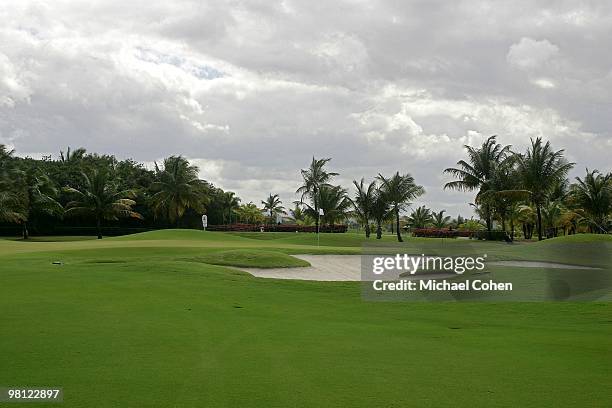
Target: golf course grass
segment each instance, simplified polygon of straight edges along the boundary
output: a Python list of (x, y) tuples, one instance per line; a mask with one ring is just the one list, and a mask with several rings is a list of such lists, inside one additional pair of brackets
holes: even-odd
[(234, 250), (219, 251), (207, 253), (199, 257), (191, 258), (197, 262), (201, 262), (214, 265), (221, 265), (241, 267), (270, 268), (275, 268), (302, 267), (309, 266), (309, 263), (305, 261), (280, 252), (261, 250), (252, 250), (238, 249)]
[[(359, 254), (365, 238), (356, 234), (322, 234), (319, 247), (313, 234), (238, 234), (180, 230), (167, 230), (99, 240), (60, 240), (53, 242), (0, 240), (0, 386), (49, 386), (64, 387), (64, 407), (549, 407), (612, 407), (612, 304), (608, 302), (476, 303), (448, 302), (363, 302), (359, 282), (315, 282), (256, 278), (230, 266), (271, 267), (307, 266), (289, 254)], [(408, 238), (406, 249), (444, 248), (450, 251), (478, 250), (493, 259), (520, 259), (576, 263), (576, 244), (581, 250), (580, 264), (599, 266), (602, 252), (612, 253), (611, 238), (585, 235), (524, 244)], [(36, 403), (39, 407), (59, 405)]]

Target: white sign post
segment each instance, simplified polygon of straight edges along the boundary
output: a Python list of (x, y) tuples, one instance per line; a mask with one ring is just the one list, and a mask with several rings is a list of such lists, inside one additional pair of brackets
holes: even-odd
[(207, 226), (207, 215), (202, 215), (201, 221), (202, 219), (203, 230), (206, 230)]
[(320, 224), (321, 216), (324, 216), (324, 211), (320, 207), (318, 217), (318, 221), (317, 236), (317, 246), (320, 246)]

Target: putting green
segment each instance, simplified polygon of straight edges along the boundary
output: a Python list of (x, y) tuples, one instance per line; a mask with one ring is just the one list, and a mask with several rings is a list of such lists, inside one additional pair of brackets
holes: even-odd
[[(320, 248), (311, 234), (229, 234), (194, 231), (158, 231), (151, 233), (109, 239), (51, 242), (25, 242), (0, 240), (0, 386), (63, 386), (65, 407), (214, 407), (429, 406), (434, 407), (515, 406), (612, 406), (612, 392), (609, 387), (612, 363), (612, 305), (608, 303), (412, 303), (363, 302), (358, 282), (311, 282), (255, 278), (232, 268), (205, 263), (261, 262), (270, 267), (290, 266), (296, 260), (285, 254), (310, 253), (360, 253), (363, 238), (353, 234), (322, 235)], [(583, 236), (522, 245), (483, 242), (445, 241), (449, 251), (471, 244), (494, 259), (520, 259), (572, 263), (567, 248), (571, 240), (586, 241), (583, 264), (597, 264), (596, 253), (612, 249), (612, 240)], [(437, 240), (407, 240), (405, 248), (419, 249), (441, 243)]]

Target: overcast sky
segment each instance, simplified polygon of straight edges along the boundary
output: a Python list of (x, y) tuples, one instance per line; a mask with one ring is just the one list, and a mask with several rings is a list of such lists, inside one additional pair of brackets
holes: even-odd
[(269, 192), (280, 194), (285, 204), (294, 201), (300, 171), (313, 157), (333, 157), (330, 168), (342, 174), (337, 181), (348, 187), (351, 180), (394, 172), (410, 172), (428, 193), (417, 202), (455, 214), (472, 215), (466, 204), (474, 195), (442, 190), (444, 169), (463, 157), (463, 144), (478, 144), (489, 135), (498, 134), (501, 141), (522, 152), (531, 137), (544, 136), (578, 165), (573, 175), (583, 174), (586, 167), (610, 171), (612, 151), (612, 9), (610, 1), (511, 1), (501, 2), (463, 1), (152, 1), (5, 1), (0, 2), (0, 143), (14, 147), (19, 155), (56, 154), (70, 146), (150, 163), (170, 154), (183, 154), (201, 167), (201, 177), (258, 204)]

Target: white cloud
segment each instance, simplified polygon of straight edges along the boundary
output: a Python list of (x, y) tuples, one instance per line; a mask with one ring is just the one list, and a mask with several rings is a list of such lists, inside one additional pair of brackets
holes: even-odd
[(550, 79), (546, 78), (538, 78), (531, 81), (531, 83), (543, 89), (551, 89), (556, 88), (556, 85), (554, 81)]
[(507, 54), (507, 59), (509, 63), (521, 69), (529, 69), (540, 68), (552, 58), (559, 54), (559, 47), (553, 44), (549, 41), (545, 39), (541, 40), (535, 40), (531, 38), (524, 37), (517, 43), (511, 45)]
[(286, 204), (292, 202), (299, 180), (299, 167), (305, 167), (312, 156), (333, 158), (331, 166), (342, 174), (338, 181), (350, 185), (351, 180), (397, 171), (410, 172), (429, 190), (422, 203), (468, 213), (465, 195), (442, 191), (442, 171), (463, 156), (463, 145), (479, 143), (490, 134), (498, 134), (502, 142), (523, 149), (531, 137), (541, 136), (552, 140), (555, 148), (564, 148), (580, 166), (612, 170), (606, 154), (612, 141), (612, 99), (608, 91), (612, 82), (612, 55), (608, 51), (612, 30), (612, 11), (605, 0), (578, 5), (568, 0), (541, 7), (527, 0), (509, 5), (460, 0), (449, 5), (384, 1), (342, 1), (321, 3), (316, 9), (308, 1), (242, 2), (179, 0), (173, 2), (101, 0), (78, 6), (69, 0), (45, 1), (4, 1), (0, 3), (0, 141), (14, 146), (20, 154), (57, 151), (71, 146), (149, 162), (174, 153), (193, 157), (207, 179), (258, 203), (267, 192), (280, 193)]

